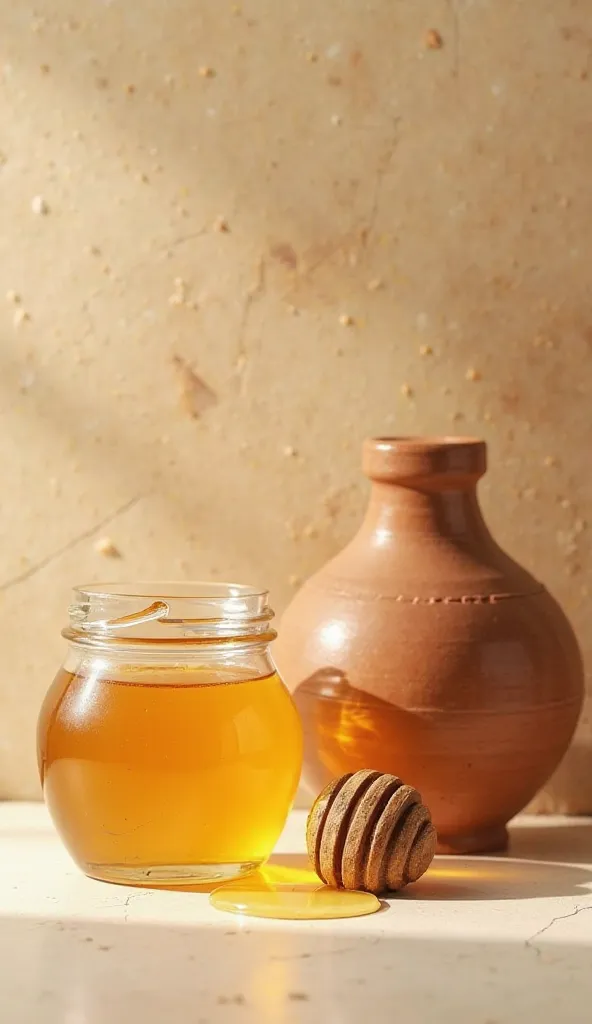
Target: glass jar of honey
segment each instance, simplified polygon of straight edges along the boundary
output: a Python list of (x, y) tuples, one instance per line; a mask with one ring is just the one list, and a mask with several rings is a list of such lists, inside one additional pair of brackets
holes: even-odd
[(244, 586), (221, 584), (118, 584), (76, 588), (65, 637), (69, 642), (68, 654), (43, 703), (38, 724), (38, 759), (45, 799), (55, 824), (70, 854), (88, 875), (105, 881), (150, 885), (186, 885), (239, 876), (266, 861), (282, 829), (297, 787), (302, 759), (301, 725), (295, 707), (270, 658), (269, 643), (275, 638), (266, 594)]

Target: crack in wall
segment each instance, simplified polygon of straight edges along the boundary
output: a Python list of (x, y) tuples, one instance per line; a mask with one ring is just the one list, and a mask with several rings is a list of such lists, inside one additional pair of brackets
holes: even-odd
[[(376, 172), (374, 186), (373, 197), (367, 220), (367, 223), (364, 229), (365, 240), (364, 244), (366, 243), (373, 231), (376, 223), (385, 178), (391, 166), (399, 141), (399, 135), (396, 134), (386, 151), (380, 159)], [(395, 133), (397, 133), (401, 118), (396, 117), (393, 125)]]
[(245, 385), (245, 370), (248, 356), (247, 343), (247, 338), (250, 316), (253, 304), (257, 298), (264, 293), (266, 282), (266, 266), (264, 258), (260, 257), (257, 264), (256, 279), (253, 285), (247, 290), (243, 303), (241, 318), (239, 324), (236, 347), (235, 370), (239, 380), (239, 393), (244, 395)]
[(123, 270), (121, 276), (117, 275), (95, 290), (82, 302), (81, 310), (87, 318), (88, 327), (81, 339), (82, 340), (96, 333), (94, 317), (90, 306), (110, 291), (113, 292), (114, 288), (118, 283), (127, 282), (138, 272), (153, 264), (155, 260), (172, 255), (175, 250), (190, 242), (203, 237), (209, 233), (207, 225), (193, 231), (176, 237), (169, 241), (163, 240), (153, 251), (149, 252), (139, 261)]
[(50, 564), (83, 541), (90, 538), (97, 532), (138, 503), (145, 495), (137, 495), (92, 526), (74, 537), (57, 549), (22, 572), (0, 583), (0, 592), (6, 591), (12, 587), (27, 581)]
[(447, 4), (452, 21), (452, 44), (453, 50), (452, 71), (452, 75), (455, 79), (459, 77), (460, 63), (460, 24), (459, 13), (457, 5), (457, 0), (447, 0)]

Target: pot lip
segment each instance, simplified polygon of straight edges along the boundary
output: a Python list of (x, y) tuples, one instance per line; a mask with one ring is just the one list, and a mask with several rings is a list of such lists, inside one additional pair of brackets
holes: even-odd
[(367, 438), (363, 447), (362, 469), (370, 479), (380, 482), (406, 482), (412, 485), (414, 481), (431, 478), (433, 484), (446, 478), (445, 486), (478, 479), (485, 473), (487, 466), (487, 446), (484, 440), (468, 436), (439, 435), (411, 436), (380, 436)]
[(486, 442), (479, 438), (471, 436), (439, 435), (397, 435), (387, 436), (372, 436), (367, 439), (366, 444), (380, 451), (393, 451), (408, 452), (443, 450), (454, 448), (478, 449), (486, 447)]

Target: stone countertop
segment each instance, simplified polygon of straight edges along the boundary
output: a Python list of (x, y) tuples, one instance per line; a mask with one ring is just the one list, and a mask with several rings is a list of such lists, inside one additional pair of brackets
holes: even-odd
[[(524, 1024), (525, 1019), (566, 1024), (588, 1021), (592, 1012), (592, 819), (522, 818), (513, 823), (510, 855), (497, 858), (437, 858), (427, 875), (371, 917), (334, 921), (291, 922), (243, 918), (215, 911), (202, 892), (152, 891), (108, 885), (85, 878), (66, 855), (41, 804), (0, 803), (0, 1018), (4, 1024), (267, 1024), (355, 1024), (359, 1022), (419, 1024)], [(304, 811), (293, 811), (275, 856), (304, 854)]]

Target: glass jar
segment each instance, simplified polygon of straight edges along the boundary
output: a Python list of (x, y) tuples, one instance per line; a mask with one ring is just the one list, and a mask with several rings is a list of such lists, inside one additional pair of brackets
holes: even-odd
[(271, 660), (268, 646), (275, 637), (266, 593), (243, 586), (223, 584), (112, 584), (77, 588), (64, 637), (70, 642), (67, 657), (43, 703), (38, 724), (38, 759), (45, 799), (57, 829), (72, 857), (88, 875), (103, 880), (130, 884), (177, 885), (230, 878), (258, 867), (270, 854), (283, 827), (298, 784), (302, 754), (301, 726), (296, 709)]

